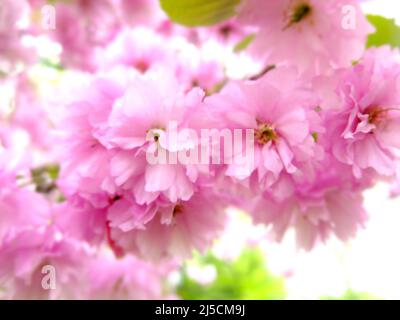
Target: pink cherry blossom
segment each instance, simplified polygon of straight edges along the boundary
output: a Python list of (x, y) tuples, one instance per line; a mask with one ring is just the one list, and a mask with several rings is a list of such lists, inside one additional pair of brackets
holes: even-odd
[(8, 73), (14, 71), (17, 64), (20, 63), (30, 63), (34, 61), (35, 57), (35, 51), (27, 47), (22, 41), (23, 35), (27, 33), (28, 30), (20, 25), (21, 20), (28, 17), (30, 10), (28, 3), (24, 0), (4, 0), (1, 4), (0, 35), (0, 73)]
[[(186, 94), (169, 72), (156, 70), (143, 75), (133, 72), (124, 85), (114, 82), (112, 77), (96, 79), (90, 83), (89, 88), (76, 102), (66, 107), (65, 111), (67, 116), (60, 122), (60, 155), (64, 165), (62, 169), (59, 185), (70, 203), (83, 209), (111, 207), (105, 227), (109, 245), (118, 256), (122, 249), (129, 252), (133, 251), (147, 257), (156, 258), (188, 255), (192, 248), (203, 249), (215, 236), (215, 232), (220, 229), (221, 211), (218, 201), (207, 209), (197, 199), (205, 199), (205, 195), (198, 190), (202, 184), (207, 185), (207, 166), (162, 163), (150, 164), (145, 156), (149, 149), (158, 146), (166, 150), (168, 155), (175, 154), (182, 149), (193, 146), (190, 139), (181, 146), (168, 137), (169, 121), (176, 121), (178, 128), (197, 128), (204, 120), (200, 115), (203, 94), (200, 89), (194, 89)], [(191, 211), (183, 218), (170, 216), (181, 203)], [(125, 238), (132, 239), (138, 238), (138, 243), (133, 246), (125, 244)], [(148, 136), (151, 131), (159, 132), (158, 139), (153, 138), (149, 141)], [(193, 237), (186, 234), (188, 229), (199, 228)], [(186, 244), (183, 248), (178, 240), (187, 237)], [(152, 253), (147, 249), (154, 241), (155, 245)], [(142, 234), (141, 229), (150, 229)], [(158, 239), (157, 234), (165, 239)]]
[(353, 178), (351, 170), (333, 159), (325, 161), (318, 171), (314, 181), (303, 181), (299, 182), (286, 177), (284, 187), (288, 191), (285, 197), (276, 197), (274, 193), (269, 190), (247, 203), (247, 209), (252, 215), (256, 223), (261, 223), (272, 226), (272, 238), (280, 242), (291, 227), (296, 231), (296, 242), (299, 247), (310, 250), (320, 241), (327, 241), (333, 234), (342, 241), (346, 241), (355, 236), (358, 229), (364, 226), (367, 219), (367, 214), (363, 206), (362, 190), (372, 185), (370, 178), (359, 181)]
[[(0, 281), (5, 290), (5, 298), (12, 299), (41, 299), (78, 298), (82, 291), (79, 285), (81, 281), (79, 269), (89, 257), (91, 253), (88, 246), (76, 239), (68, 236), (68, 232), (64, 233), (65, 227), (55, 219), (50, 203), (44, 196), (27, 189), (14, 187), (11, 192), (4, 188), (0, 203), (2, 216), (0, 239)], [(56, 290), (45, 290), (42, 281), (44, 275), (43, 268), (48, 266), (54, 267), (57, 277)]]
[[(99, 208), (108, 206), (110, 200), (115, 192), (115, 186), (111, 178), (109, 164), (114, 151), (109, 151), (100, 141), (100, 132), (107, 122), (110, 113), (115, 100), (123, 94), (124, 88), (122, 83), (126, 73), (118, 71), (109, 75), (110, 80), (105, 76), (101, 76), (97, 79), (89, 79), (82, 89), (75, 93), (75, 101), (64, 108), (57, 120), (58, 126), (57, 134), (59, 138), (57, 157), (63, 163), (59, 185), (65, 194), (78, 205), (84, 205), (81, 201), (88, 202), (93, 206)], [(113, 80), (118, 76), (122, 81)]]
[(58, 3), (55, 5), (56, 15), (56, 29), (48, 31), (49, 36), (62, 45), (62, 64), (69, 67), (87, 70), (93, 70), (94, 66), (92, 61), (94, 50), (96, 47), (105, 45), (115, 37), (120, 27), (119, 21), (116, 17), (115, 9), (109, 0), (102, 1), (84, 0), (79, 0), (68, 3)]
[(346, 241), (355, 236), (357, 230), (364, 225), (367, 217), (364, 209), (362, 206), (362, 197), (360, 193), (356, 193), (352, 190), (332, 189), (324, 192), (307, 195), (304, 197), (300, 195), (291, 198), (287, 201), (279, 202), (269, 198), (261, 198), (255, 210), (256, 221), (272, 225), (272, 234), (275, 240), (280, 241), (291, 226), (296, 232), (296, 242), (298, 247), (310, 250), (320, 241), (326, 241), (333, 234), (342, 241)]
[[(173, 121), (177, 123), (177, 129), (186, 128), (196, 129), (196, 123), (201, 116), (201, 101), (203, 94), (200, 89), (195, 89), (186, 95), (171, 75), (155, 72), (132, 80), (125, 96), (116, 103), (109, 120), (109, 128), (106, 134), (109, 146), (115, 153), (111, 161), (112, 168), (111, 173), (117, 185), (123, 189), (131, 188), (138, 203), (148, 203), (159, 197), (164, 197), (174, 202), (180, 199), (187, 200), (191, 197), (196, 188), (195, 184), (198, 178), (199, 169), (192, 165), (186, 166), (179, 164), (147, 164), (146, 153), (159, 146), (166, 151), (168, 158), (186, 146), (175, 145), (172, 138), (168, 139), (170, 124)], [(154, 135), (154, 141), (148, 141), (149, 134)], [(132, 126), (131, 122), (135, 122), (137, 126)], [(157, 86), (157, 91), (153, 90)], [(190, 140), (186, 142), (191, 144)]]
[(269, 187), (278, 180), (281, 174), (285, 172), (290, 174), (299, 176), (311, 174), (312, 162), (317, 162), (323, 155), (323, 149), (316, 143), (315, 135), (323, 131), (318, 115), (315, 109), (319, 103), (307, 88), (301, 86), (295, 69), (279, 68), (271, 71), (261, 79), (257, 81), (240, 82), (228, 84), (220, 93), (210, 97), (205, 102), (214, 116), (215, 122), (229, 128), (253, 129), (255, 142), (254, 151), (254, 167), (249, 163), (245, 163), (248, 167), (243, 170), (242, 164), (236, 165), (235, 163), (227, 166), (226, 175), (240, 179), (253, 178), (264, 187)]
[(119, 64), (135, 68), (140, 72), (145, 73), (148, 69), (169, 61), (172, 53), (165, 44), (166, 39), (152, 29), (143, 27), (139, 27), (134, 29), (127, 29), (123, 30), (117, 35), (116, 39), (103, 49), (98, 50), (96, 54), (97, 66), (100, 69), (105, 69), (112, 68)]
[(123, 65), (129, 67), (134, 68), (141, 73), (145, 73), (152, 69), (159, 69), (167, 65), (172, 72), (174, 72), (179, 81), (188, 91), (194, 87), (199, 87), (205, 90), (210, 90), (224, 79), (224, 75), (223, 68), (217, 59), (206, 55), (202, 46), (197, 46), (181, 36), (176, 30), (167, 35), (163, 34), (147, 27), (138, 27), (134, 29), (124, 29), (117, 36), (107, 47), (96, 50), (95, 59), (95, 63), (97, 70), (106, 70), (114, 68), (117, 65)]
[(107, 212), (105, 209), (96, 209), (89, 206), (82, 208), (71, 205), (69, 202), (63, 202), (52, 206), (50, 219), (53, 225), (57, 226), (59, 230), (62, 230), (63, 234), (71, 238), (84, 242), (94, 247), (99, 247), (104, 244), (106, 240)]
[(367, 34), (374, 31), (362, 13), (358, 0), (328, 0), (324, 1), (314, 0), (284, 0), (280, 1), (268, 0), (249, 0), (243, 2), (240, 10), (239, 19), (243, 24), (258, 27), (259, 30), (251, 49), (259, 56), (270, 64), (281, 63), (288, 63), (296, 65), (300, 71), (314, 74), (328, 71), (332, 68), (349, 66), (353, 60), (360, 58), (364, 50)]
[[(20, 229), (14, 233), (8, 233), (2, 240), (0, 247), (0, 281), (6, 287), (7, 298), (16, 299), (41, 299), (78, 298), (83, 291), (79, 284), (81, 283), (79, 270), (89, 256), (89, 252), (80, 242), (73, 239), (64, 238), (62, 234), (50, 227), (46, 228), (33, 228)], [(42, 285), (43, 276), (42, 269), (47, 266), (52, 266), (56, 272), (56, 286), (55, 290), (45, 290)]]
[(353, 67), (347, 70), (338, 71), (334, 81), (328, 80), (332, 84), (331, 91), (337, 93), (333, 100), (327, 102), (332, 107), (327, 114), (329, 133), (332, 152), (338, 160), (351, 166), (356, 177), (361, 177), (364, 171), (373, 170), (377, 173), (386, 176), (393, 176), (396, 171), (396, 161), (399, 155), (399, 144), (398, 139), (400, 124), (400, 97), (399, 93), (400, 77), (400, 66), (397, 62), (398, 51), (391, 52), (389, 48), (382, 48), (378, 49), (370, 49), (360, 61)]
[(125, 250), (135, 253), (139, 256), (152, 261), (158, 261), (162, 259), (181, 258), (190, 257), (193, 250), (203, 251), (207, 248), (223, 229), (225, 217), (223, 204), (211, 190), (203, 189), (194, 194), (189, 200), (161, 206), (146, 208), (126, 199), (116, 201), (109, 211), (109, 215), (112, 238)]
[(223, 45), (234, 46), (241, 42), (245, 38), (250, 35), (252, 35), (255, 30), (251, 27), (247, 27), (242, 24), (235, 18), (231, 18), (231, 19), (210, 27), (200, 27), (188, 30), (191, 34), (188, 35), (189, 39), (194, 39), (194, 42), (202, 43), (211, 40), (209, 39), (214, 39)]
[[(215, 4), (204, 2), (204, 7), (182, 2), (174, 15), (165, 11), (165, 2), (156, 0), (84, 0), (58, 1), (38, 0), (0, 0), (0, 299), (176, 299), (176, 272), (195, 254), (221, 251), (218, 245), (236, 237), (232, 252), (250, 239), (251, 245), (264, 244), (264, 240), (280, 241), (293, 230), (297, 246), (309, 250), (334, 238), (347, 242), (366, 226), (369, 191), (379, 183), (390, 184), (392, 197), (400, 195), (400, 51), (387, 46), (366, 49), (381, 35), (367, 37), (374, 30), (361, 9), (360, 0), (240, 0), (234, 16), (211, 26), (185, 27), (170, 18), (192, 10), (213, 10)], [(262, 228), (238, 220), (236, 235), (226, 237), (232, 210), (239, 210)], [(55, 18), (55, 28), (43, 26), (46, 18)], [(256, 231), (250, 238), (245, 233)], [(214, 12), (205, 15), (214, 18)]]
[(52, 135), (47, 134), (51, 128), (51, 123), (47, 113), (43, 105), (43, 101), (36, 91), (34, 82), (26, 74), (22, 74), (15, 77), (9, 77), (5, 80), (9, 83), (2, 83), (5, 85), (10, 87), (10, 101), (9, 99), (10, 108), (2, 115), (0, 115), (0, 120), (3, 126), (7, 126), (9, 131), (17, 131), (17, 130), (26, 135), (32, 149), (45, 149), (50, 147), (52, 140)]
[(168, 296), (164, 289), (166, 285), (166, 280), (165, 276), (171, 268), (168, 266), (156, 266), (153, 264), (141, 261), (133, 256), (127, 256), (121, 259), (116, 259), (113, 255), (104, 255), (93, 259), (88, 265), (88, 275), (87, 277), (88, 291), (87, 299), (114, 299), (118, 300), (123, 299), (146, 300), (172, 298), (172, 296)]
[(161, 9), (157, 0), (112, 0), (119, 19), (124, 23), (130, 26), (157, 26), (162, 20), (166, 18), (164, 13)]
[[(0, 153), (0, 211), (1, 215), (0, 224), (0, 242), (7, 232), (13, 232), (24, 227), (35, 227), (40, 226), (47, 222), (49, 218), (50, 207), (50, 203), (41, 195), (28, 188), (24, 188), (18, 185), (17, 172), (19, 172), (21, 164), (18, 164), (10, 166), (11, 162), (7, 161), (8, 156), (3, 153)], [(5, 163), (2, 163), (3, 159)]]

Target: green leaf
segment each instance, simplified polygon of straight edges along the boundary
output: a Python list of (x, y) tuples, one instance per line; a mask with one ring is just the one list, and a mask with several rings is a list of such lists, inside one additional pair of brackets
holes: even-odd
[(379, 298), (369, 293), (365, 292), (361, 292), (353, 291), (352, 289), (348, 289), (343, 295), (338, 297), (330, 296), (325, 296), (320, 299), (323, 300), (379, 300)]
[(34, 182), (36, 192), (43, 193), (49, 193), (56, 189), (56, 185), (55, 183), (58, 178), (60, 168), (58, 164), (50, 164), (39, 167), (31, 169), (31, 175), (33, 184)]
[(207, 26), (219, 23), (235, 15), (236, 13), (236, 8), (241, 0), (160, 0), (161, 6), (173, 22), (190, 27), (201, 26)]
[(387, 45), (394, 47), (400, 47), (400, 26), (396, 25), (394, 19), (389, 19), (376, 15), (368, 15), (367, 17), (369, 21), (373, 24), (376, 29), (376, 33), (369, 35), (367, 43), (367, 47)]
[(247, 36), (238, 43), (236, 44), (234, 48), (234, 52), (238, 53), (246, 49), (251, 43), (255, 38), (256, 35), (255, 34), (251, 34)]
[(266, 267), (263, 253), (257, 249), (246, 249), (242, 253), (235, 261), (226, 261), (218, 259), (215, 255), (209, 253), (204, 256), (199, 256), (194, 260), (195, 265), (203, 267), (212, 265), (216, 271), (216, 279), (210, 283), (206, 284), (199, 283), (190, 277), (187, 270), (188, 265), (184, 266), (181, 273), (182, 279), (180, 284), (177, 289), (178, 294), (182, 299), (196, 300), (202, 300), (206, 299), (217, 300), (245, 300), (249, 299), (264, 300), (268, 300), (285, 299), (286, 293), (283, 278), (271, 274)]
[(313, 132), (312, 135), (314, 142), (316, 142), (317, 144), (318, 140), (318, 133), (317, 132)]
[(59, 71), (63, 71), (64, 69), (64, 67), (58, 63), (54, 62), (49, 59), (45, 58), (41, 59), (40, 58), (40, 63), (44, 66), (50, 68), (55, 69)]

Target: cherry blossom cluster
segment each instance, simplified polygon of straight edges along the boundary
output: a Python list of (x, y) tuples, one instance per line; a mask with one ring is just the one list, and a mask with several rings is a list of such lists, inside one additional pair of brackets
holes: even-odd
[[(347, 242), (369, 218), (363, 206), (363, 192), (381, 181), (393, 185), (393, 196), (400, 195), (400, 52), (387, 46), (366, 49), (367, 36), (375, 30), (365, 17), (357, 0), (242, 0), (233, 18), (211, 27), (184, 28), (169, 20), (157, 1), (135, 0), (87, 0), (55, 1), (50, 8), (45, 0), (3, 0), (0, 7), (4, 12), (0, 33), (0, 298), (45, 299), (141, 299), (174, 298), (167, 276), (195, 251), (204, 252), (223, 234), (227, 221), (226, 208), (235, 207), (250, 215), (254, 223), (264, 225), (275, 240), (280, 241), (289, 230), (295, 230), (297, 246), (309, 250), (333, 236)], [(53, 63), (41, 56), (43, 42), (61, 49)], [(55, 13), (54, 25), (41, 23), (40, 16)], [(244, 39), (250, 39), (248, 46), (239, 50), (237, 44)], [(150, 161), (150, 157), (163, 155), (167, 162)], [(197, 161), (176, 161), (194, 156)]]

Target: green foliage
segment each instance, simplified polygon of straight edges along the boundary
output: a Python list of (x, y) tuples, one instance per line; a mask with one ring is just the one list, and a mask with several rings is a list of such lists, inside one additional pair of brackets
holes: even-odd
[(246, 249), (242, 253), (235, 261), (227, 261), (221, 260), (209, 253), (204, 256), (200, 256), (196, 257), (194, 263), (199, 266), (203, 266), (211, 265), (215, 267), (217, 275), (214, 281), (206, 285), (200, 284), (189, 277), (187, 271), (188, 265), (185, 265), (182, 270), (182, 280), (176, 291), (181, 298), (193, 300), (199, 299), (224, 300), (230, 299), (237, 300), (255, 299), (260, 300), (269, 299), (271, 300), (284, 299), (286, 295), (283, 278), (272, 275), (266, 268), (262, 252), (257, 249)]
[(160, 0), (161, 6), (173, 22), (190, 27), (201, 26), (207, 26), (219, 23), (235, 15), (236, 13), (236, 8), (240, 2), (240, 0)]
[(376, 29), (376, 32), (368, 37), (367, 46), (368, 48), (372, 46), (376, 46), (389, 45), (393, 47), (400, 47), (400, 26), (396, 25), (394, 19), (389, 19), (376, 15), (368, 15), (367, 17), (369, 21), (373, 24)]
[(34, 182), (36, 192), (43, 193), (49, 193), (56, 189), (56, 181), (58, 178), (60, 168), (58, 164), (50, 164), (37, 168), (31, 169), (31, 175), (33, 184)]
[(48, 59), (44, 58), (40, 60), (40, 63), (44, 66), (48, 68), (54, 69), (59, 71), (63, 71), (64, 69), (64, 67), (58, 63), (51, 61), (51, 59)]
[(236, 44), (234, 48), (234, 52), (238, 53), (246, 49), (251, 43), (255, 38), (256, 35), (254, 34), (250, 34), (244, 38), (238, 43)]
[(325, 300), (376, 300), (377, 298), (370, 294), (365, 292), (357, 292), (350, 289), (348, 289), (342, 296), (338, 297), (323, 297), (320, 299)]

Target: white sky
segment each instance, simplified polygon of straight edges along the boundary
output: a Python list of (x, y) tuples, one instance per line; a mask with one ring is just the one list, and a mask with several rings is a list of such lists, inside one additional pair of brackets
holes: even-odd
[(371, 0), (362, 4), (363, 8), (366, 13), (375, 14), (385, 16), (389, 18), (392, 18), (396, 19), (396, 23), (400, 25), (400, 1), (398, 0)]

